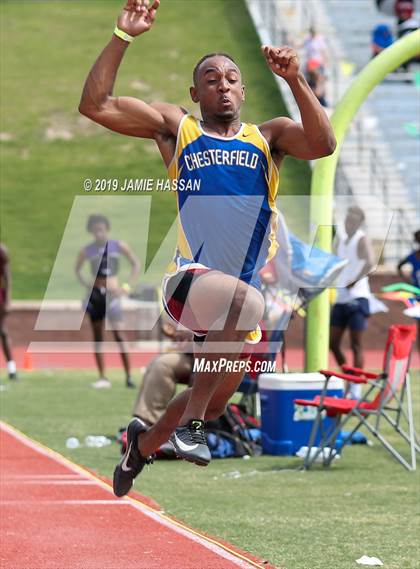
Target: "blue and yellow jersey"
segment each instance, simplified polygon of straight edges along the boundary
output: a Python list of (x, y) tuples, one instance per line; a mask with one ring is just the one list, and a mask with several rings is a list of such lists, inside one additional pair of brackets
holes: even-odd
[(277, 213), (275, 203), (279, 178), (278, 170), (272, 158), (268, 144), (256, 125), (243, 123), (237, 135), (228, 138), (206, 133), (201, 126), (200, 121), (191, 115), (186, 115), (179, 126), (176, 149), (173, 159), (168, 168), (168, 172), (176, 191), (179, 214), (178, 241), (174, 261), (169, 268), (169, 273), (175, 272), (183, 265), (197, 263), (229, 274), (256, 286), (259, 282), (258, 272), (274, 255), (277, 249), (276, 233), (277, 225)]

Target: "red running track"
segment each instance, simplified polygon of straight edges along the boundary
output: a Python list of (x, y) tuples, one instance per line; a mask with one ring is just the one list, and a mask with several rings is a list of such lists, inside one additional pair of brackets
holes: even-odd
[(2, 569), (231, 569), (275, 568), (224, 543), (197, 532), (141, 501), (131, 497), (115, 498), (109, 485), (87, 471), (1, 422), (0, 427), (0, 454), (2, 467), (0, 483), (1, 517), (1, 542), (0, 565)]

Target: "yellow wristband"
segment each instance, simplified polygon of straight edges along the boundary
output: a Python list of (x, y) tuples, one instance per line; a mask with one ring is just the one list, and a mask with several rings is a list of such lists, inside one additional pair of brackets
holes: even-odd
[(128, 283), (124, 283), (121, 288), (123, 289), (126, 294), (129, 294), (131, 291), (131, 287)]
[(121, 39), (129, 43), (130, 43), (135, 39), (133, 38), (135, 37), (131, 36), (122, 30), (117, 27), (119, 26), (116, 26), (114, 30), (114, 34)]

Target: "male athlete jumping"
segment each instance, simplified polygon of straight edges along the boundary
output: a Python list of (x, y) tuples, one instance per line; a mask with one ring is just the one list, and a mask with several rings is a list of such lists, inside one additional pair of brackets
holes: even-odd
[[(245, 95), (240, 69), (229, 55), (219, 53), (203, 56), (194, 68), (191, 99), (200, 105), (201, 121), (177, 105), (159, 102), (148, 103), (129, 97), (114, 97), (112, 93), (118, 69), (126, 50), (134, 38), (150, 30), (156, 18), (160, 0), (129, 0), (120, 15), (113, 36), (93, 66), (86, 81), (79, 108), (80, 112), (103, 126), (122, 134), (155, 140), (171, 179), (180, 182), (199, 181), (200, 192), (177, 192), (179, 215), (179, 235), (175, 258), (163, 281), (164, 307), (171, 317), (195, 333), (198, 354), (204, 354), (209, 363), (217, 363), (223, 356), (231, 365), (222, 373), (214, 373), (212, 365), (195, 374), (193, 385), (173, 399), (161, 419), (149, 429), (138, 419), (131, 420), (127, 432), (127, 451), (114, 471), (114, 492), (118, 497), (126, 494), (156, 448), (170, 439), (179, 457), (202, 466), (207, 465), (211, 459), (203, 429), (204, 421), (221, 415), (229, 399), (242, 381), (244, 370), (238, 364), (245, 359), (244, 344), (259, 342), (259, 323), (265, 306), (259, 288), (258, 270), (275, 254), (276, 209), (275, 203), (278, 181), (278, 168), (286, 154), (307, 160), (319, 158), (333, 153), (336, 143), (328, 118), (301, 73), (296, 52), (288, 47), (262, 46), (262, 52), (271, 70), (288, 82), (300, 110), (302, 125), (283, 116), (258, 125), (241, 123), (240, 112)], [(213, 353), (214, 346), (222, 346), (218, 353)]]

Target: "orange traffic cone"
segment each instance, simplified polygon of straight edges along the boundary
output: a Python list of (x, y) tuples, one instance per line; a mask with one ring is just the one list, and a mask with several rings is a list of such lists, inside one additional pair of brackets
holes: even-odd
[(23, 360), (23, 370), (28, 371), (33, 371), (34, 369), (33, 365), (32, 354), (29, 352), (25, 352)]

